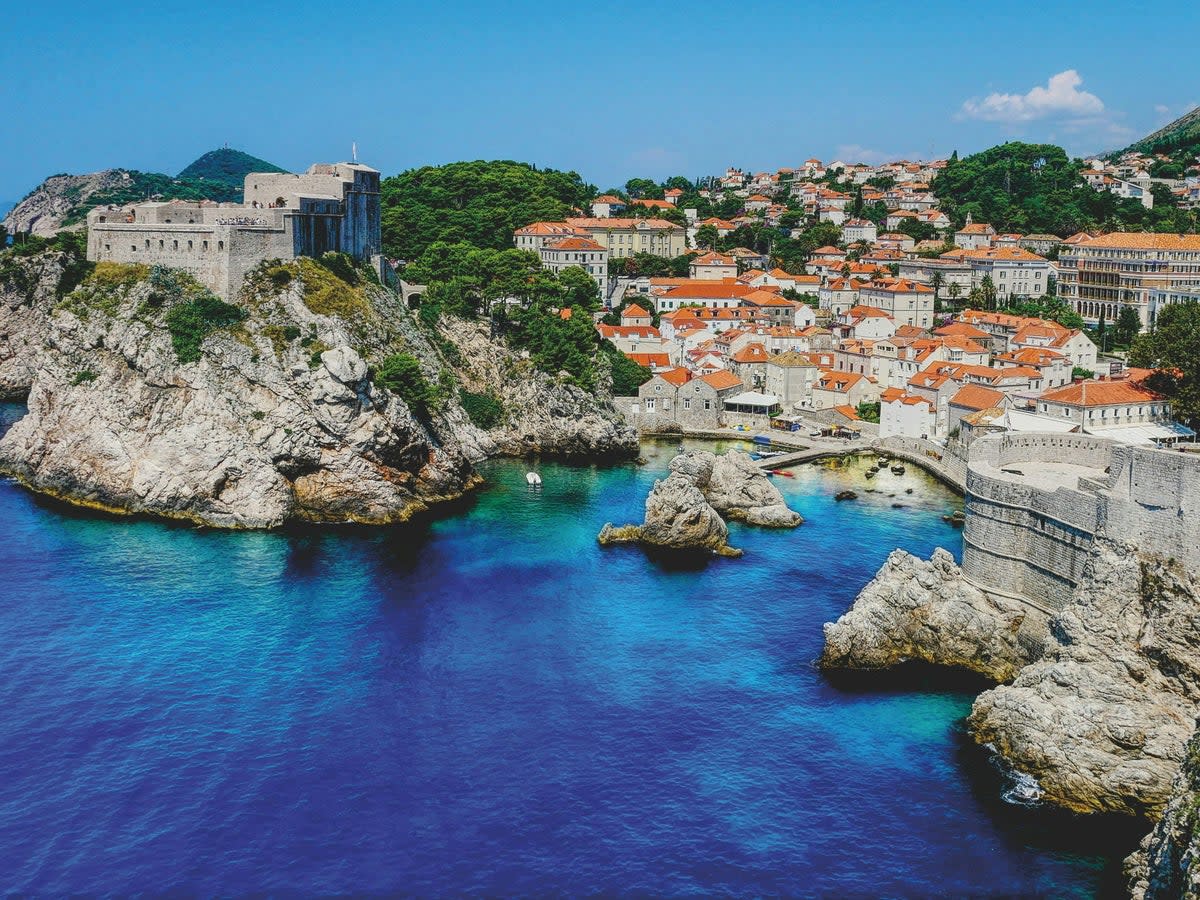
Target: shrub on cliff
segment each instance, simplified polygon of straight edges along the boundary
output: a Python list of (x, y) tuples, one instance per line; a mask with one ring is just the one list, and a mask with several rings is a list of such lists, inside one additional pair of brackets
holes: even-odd
[(424, 376), (419, 362), (412, 354), (398, 353), (385, 358), (375, 374), (375, 382), (400, 396), (414, 414), (424, 416), (428, 414), (435, 398), (435, 391)]
[(498, 424), (503, 417), (504, 409), (499, 399), (492, 392), (482, 393), (475, 393), (464, 390), (460, 392), (461, 405), (473, 424), (482, 429), (487, 430)]
[(186, 301), (171, 308), (166, 316), (166, 322), (178, 360), (182, 363), (199, 361), (201, 345), (207, 336), (217, 330), (234, 326), (242, 322), (247, 316), (245, 310), (224, 302), (209, 293)]

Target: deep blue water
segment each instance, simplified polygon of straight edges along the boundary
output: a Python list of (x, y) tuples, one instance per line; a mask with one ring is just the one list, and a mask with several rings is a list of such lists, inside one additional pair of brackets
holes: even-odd
[(791, 895), (1092, 895), (1111, 878), (1114, 855), (1129, 848), (1107, 830), (999, 803), (997, 775), (959, 733), (972, 690), (940, 678), (884, 676), (866, 685), (831, 682), (809, 666), (821, 648), (821, 624), (838, 616), (895, 545), (923, 554), (961, 541), (939, 518), (955, 498), (919, 473), (876, 479), (896, 489), (838, 505), (831, 495), (845, 484), (865, 486), (860, 469), (805, 468), (779, 483), (808, 522), (793, 533), (732, 527), (747, 556), (694, 568), (667, 566), (633, 548), (599, 549), (593, 539), (604, 521), (637, 521), (645, 494), (673, 451), (659, 445), (646, 466), (603, 469), (542, 465), (543, 490), (526, 489), (522, 463), (492, 463), (489, 487), (455, 514), (409, 528), (230, 534), (72, 513), (0, 481), (0, 893), (251, 893)]

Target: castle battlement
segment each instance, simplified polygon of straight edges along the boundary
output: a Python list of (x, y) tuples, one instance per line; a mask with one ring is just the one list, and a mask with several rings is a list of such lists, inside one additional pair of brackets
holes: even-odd
[(316, 257), (331, 251), (343, 252), (363, 262), (381, 253), (379, 179), (377, 170), (356, 163), (314, 164), (305, 174), (251, 173), (245, 177), (243, 204), (179, 201), (149, 202), (120, 207), (98, 207), (88, 214), (88, 260), (162, 265), (186, 271), (226, 300), (238, 294), (246, 274), (266, 259), (290, 260), (299, 256)]
[(1044, 609), (1058, 610), (1075, 589), (1097, 537), (1130, 544), (1145, 552), (1175, 559), (1191, 569), (1200, 568), (1200, 456), (1133, 446), (1075, 434), (1008, 434), (983, 437), (970, 446), (966, 482), (963, 571), (979, 587), (1026, 598)]

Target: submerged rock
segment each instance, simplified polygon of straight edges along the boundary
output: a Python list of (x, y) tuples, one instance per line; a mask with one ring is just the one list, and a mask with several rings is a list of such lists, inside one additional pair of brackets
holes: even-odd
[(1027, 622), (1031, 609), (1015, 601), (982, 592), (966, 581), (950, 553), (939, 548), (927, 562), (901, 550), (894, 551), (872, 581), (860, 592), (851, 609), (836, 622), (824, 625), (825, 643), (819, 663), (823, 668), (883, 669), (912, 660), (966, 669), (1000, 682), (1011, 679), (1038, 654), (1037, 644), (1028, 640), (1028, 633), (1041, 623)]
[(657, 481), (646, 500), (644, 522), (640, 525), (630, 525), (618, 528), (606, 523), (598, 538), (600, 544), (607, 546), (615, 543), (636, 542), (652, 547), (678, 551), (703, 550), (724, 556), (741, 556), (741, 551), (728, 546), (728, 528), (716, 511), (707, 501), (699, 489), (683, 474), (674, 471), (667, 478)]

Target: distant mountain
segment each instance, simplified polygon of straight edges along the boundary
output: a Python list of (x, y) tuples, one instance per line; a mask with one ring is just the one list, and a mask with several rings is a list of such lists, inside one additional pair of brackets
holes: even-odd
[(58, 174), (50, 177), (8, 211), (2, 223), (9, 233), (28, 232), (43, 236), (52, 235), (61, 230), (82, 225), (89, 210), (100, 205), (121, 205), (151, 199), (213, 200), (219, 202), (241, 202), (243, 195), (244, 176), (252, 171), (283, 172), (282, 168), (242, 152), (225, 148), (204, 154), (175, 177), (160, 173), (149, 173), (123, 169), (111, 169), (83, 175)]
[(1176, 151), (1184, 152), (1192, 148), (1200, 148), (1200, 106), (1169, 124), (1136, 142), (1125, 149), (1146, 152), (1163, 152), (1174, 156)]
[(262, 173), (281, 173), (287, 171), (271, 163), (241, 151), (228, 148), (223, 148), (207, 152), (180, 172), (177, 178), (182, 181), (199, 179), (221, 183), (241, 191), (244, 183), (245, 176), (251, 172)]

